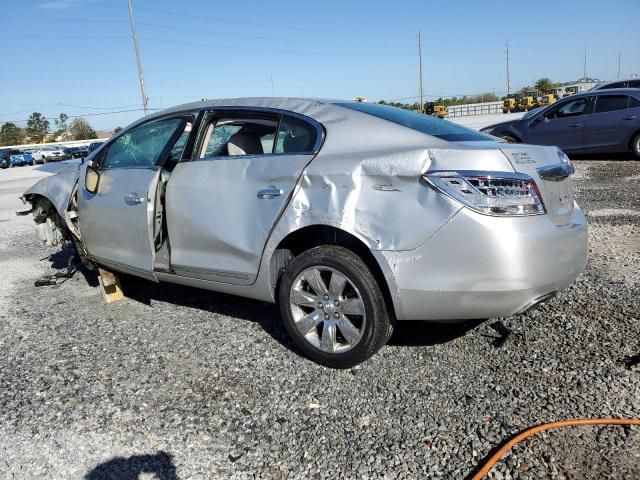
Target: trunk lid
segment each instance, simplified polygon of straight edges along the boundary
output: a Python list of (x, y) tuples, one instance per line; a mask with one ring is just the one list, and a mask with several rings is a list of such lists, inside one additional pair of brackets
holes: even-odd
[[(572, 217), (574, 208), (574, 196), (571, 175), (564, 176), (568, 165), (564, 162), (562, 152), (555, 147), (515, 144), (501, 144), (499, 148), (507, 158), (516, 172), (523, 173), (533, 178), (541, 194), (547, 214), (553, 223), (557, 225), (567, 225)], [(554, 171), (553, 167), (558, 167), (559, 173)], [(564, 168), (565, 173), (561, 173)]]

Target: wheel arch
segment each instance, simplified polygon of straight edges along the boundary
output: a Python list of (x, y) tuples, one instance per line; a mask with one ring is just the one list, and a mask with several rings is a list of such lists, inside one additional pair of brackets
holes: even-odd
[(640, 125), (630, 136), (628, 142), (628, 151), (633, 152), (633, 142), (635, 138), (639, 135), (640, 135)]
[(272, 274), (272, 281), (274, 298), (277, 298), (283, 271), (290, 260), (305, 251), (321, 245), (334, 245), (346, 248), (358, 255), (367, 266), (374, 277), (383, 295), (386, 307), (391, 319), (395, 322), (395, 311), (388, 282), (379, 263), (373, 254), (370, 248), (364, 241), (353, 234), (335, 226), (317, 224), (308, 225), (287, 234), (278, 244), (270, 260), (270, 270)]
[(514, 138), (518, 143), (522, 143), (523, 141), (520, 134), (514, 132), (510, 129), (505, 129), (503, 130), (497, 130), (499, 131), (495, 133), (492, 135), (501, 137), (505, 135)]

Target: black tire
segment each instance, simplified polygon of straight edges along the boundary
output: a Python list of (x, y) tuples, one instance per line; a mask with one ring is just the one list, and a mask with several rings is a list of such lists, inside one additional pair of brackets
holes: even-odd
[(636, 160), (640, 160), (640, 132), (639, 132), (634, 135), (634, 136), (631, 141), (631, 150), (632, 152), (635, 156)]
[[(333, 368), (350, 368), (364, 361), (373, 355), (386, 343), (392, 332), (392, 326), (380, 288), (369, 269), (359, 256), (344, 247), (324, 245), (305, 251), (290, 262), (282, 276), (278, 292), (278, 301), (284, 325), (288, 333), (303, 353), (315, 362)], [(291, 305), (291, 296), (294, 285), (298, 288), (304, 273), (316, 267), (331, 278), (335, 271), (347, 278), (346, 289), (337, 299), (336, 305), (349, 300), (347, 291), (351, 289), (361, 301), (364, 313), (359, 326), (360, 338), (351, 345), (346, 336), (342, 338), (348, 345), (346, 351), (325, 351), (311, 343), (298, 329), (294, 315), (294, 309), (299, 308), (299, 312), (308, 313), (300, 307)], [(325, 323), (332, 323), (327, 320), (319, 320), (318, 324), (312, 327), (308, 335), (320, 337), (324, 333)], [(327, 311), (316, 307), (315, 301), (314, 307), (304, 306), (309, 312), (324, 315), (324, 319), (328, 319)], [(354, 322), (351, 326), (357, 325), (358, 318), (347, 314), (347, 319)], [(335, 339), (342, 334), (339, 327), (335, 327)], [(334, 299), (328, 298), (328, 306), (332, 308), (331, 303)], [(340, 348), (345, 348), (343, 343)]]

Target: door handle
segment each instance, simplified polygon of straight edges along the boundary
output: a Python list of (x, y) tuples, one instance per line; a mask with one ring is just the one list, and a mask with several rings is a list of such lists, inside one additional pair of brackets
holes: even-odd
[(141, 197), (136, 193), (130, 193), (129, 195), (125, 196), (125, 203), (128, 205), (137, 205), (142, 203), (145, 201), (145, 197)]
[(273, 186), (268, 187), (268, 188), (258, 191), (257, 196), (258, 199), (271, 199), (275, 197), (279, 196), (283, 194), (283, 191)]
[(637, 118), (637, 116), (635, 115), (630, 115), (632, 116), (628, 116), (624, 118), (622, 119), (624, 120), (633, 120)]
[(571, 124), (568, 126), (573, 128), (582, 126), (582, 123), (572, 123), (574, 124)]

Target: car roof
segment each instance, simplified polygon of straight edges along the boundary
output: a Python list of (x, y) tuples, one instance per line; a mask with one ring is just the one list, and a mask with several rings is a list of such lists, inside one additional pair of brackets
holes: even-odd
[(567, 97), (562, 98), (562, 100), (579, 97), (599, 95), (621, 94), (632, 95), (640, 97), (640, 88), (611, 88), (613, 89), (591, 90), (585, 91), (573, 94)]
[(211, 99), (178, 105), (155, 113), (146, 118), (163, 116), (170, 113), (188, 110), (196, 110), (209, 108), (222, 107), (259, 108), (264, 108), (289, 111), (302, 114), (308, 113), (317, 107), (340, 103), (356, 103), (352, 100), (314, 98), (291, 97), (239, 97), (235, 98)]

